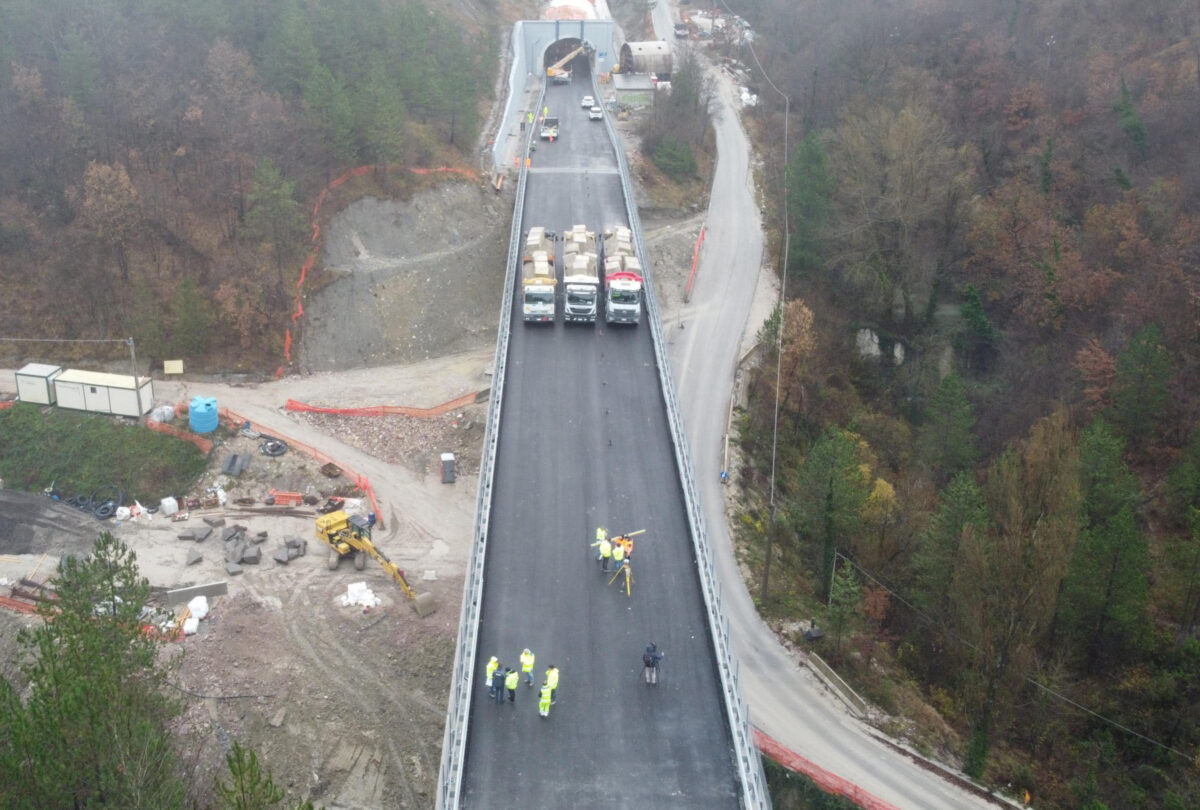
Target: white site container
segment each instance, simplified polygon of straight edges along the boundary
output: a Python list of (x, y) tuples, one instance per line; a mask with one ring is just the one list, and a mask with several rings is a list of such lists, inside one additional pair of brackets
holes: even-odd
[(56, 400), (54, 381), (62, 372), (61, 366), (35, 363), (29, 363), (16, 372), (16, 382), (19, 401), (40, 404), (55, 404)]
[(54, 384), (59, 407), (134, 417), (142, 416), (153, 407), (153, 381), (146, 377), (138, 377), (135, 384), (133, 376), (70, 369), (55, 377)]

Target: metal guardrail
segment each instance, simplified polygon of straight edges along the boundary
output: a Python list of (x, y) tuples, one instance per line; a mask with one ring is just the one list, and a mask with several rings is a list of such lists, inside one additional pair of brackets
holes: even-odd
[[(742, 804), (748, 810), (766, 810), (771, 804), (759, 752), (754, 740), (749, 709), (742, 696), (736, 663), (730, 646), (728, 621), (722, 618), (720, 584), (716, 577), (706, 530), (667, 354), (667, 344), (662, 333), (661, 317), (652, 284), (648, 278), (644, 288), (648, 326), (651, 330), (659, 378), (665, 402), (693, 540), (710, 631), (718, 664), (718, 673), (723, 689), (738, 772), (743, 785)], [(644, 242), (628, 165), (624, 150), (616, 147), (621, 142), (609, 115), (604, 120), (616, 153), (628, 218), (645, 271), (649, 273), (649, 261)], [(600, 96), (600, 89), (593, 74), (594, 95)]]
[[(496, 457), (516, 275), (522, 242), (520, 234), (528, 173), (521, 161), (512, 221), (505, 287), (500, 314), (500, 327), (493, 367), (493, 391), (489, 406), (478, 486), (474, 539), (464, 586), (457, 645), (455, 654), (435, 808), (450, 810), (459, 806), (470, 705), (474, 682), (476, 645), (479, 629), (484, 567)], [(527, 153), (534, 132), (531, 127), (526, 137), (524, 153)], [(545, 88), (544, 84), (537, 104), (539, 108), (544, 104)]]

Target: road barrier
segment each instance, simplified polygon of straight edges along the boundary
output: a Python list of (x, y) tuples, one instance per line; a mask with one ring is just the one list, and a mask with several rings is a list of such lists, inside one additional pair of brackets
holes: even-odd
[(900, 808), (875, 796), (859, 787), (852, 782), (828, 771), (796, 753), (791, 751), (756, 728), (753, 733), (756, 745), (763, 754), (786, 769), (803, 774), (809, 778), (822, 790), (828, 793), (846, 798), (865, 810), (900, 810)]

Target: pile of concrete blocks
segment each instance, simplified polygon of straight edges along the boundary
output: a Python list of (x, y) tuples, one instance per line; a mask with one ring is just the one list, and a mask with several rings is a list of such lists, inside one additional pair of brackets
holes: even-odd
[(261, 544), (267, 540), (267, 532), (261, 531), (250, 535), (246, 526), (235, 525), (221, 529), (221, 538), (225, 548), (225, 569), (230, 576), (240, 574), (244, 565), (259, 565), (262, 557)]
[(288, 537), (284, 541), (280, 548), (274, 553), (274, 558), (277, 563), (284, 565), (288, 564), (292, 560), (306, 554), (308, 540), (294, 537)]

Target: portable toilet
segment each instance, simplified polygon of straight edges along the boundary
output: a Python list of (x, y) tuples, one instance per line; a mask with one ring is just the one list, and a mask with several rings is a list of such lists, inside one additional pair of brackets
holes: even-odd
[(36, 363), (29, 363), (16, 372), (16, 382), (19, 401), (41, 404), (55, 404), (57, 400), (54, 381), (63, 371), (60, 366)]

